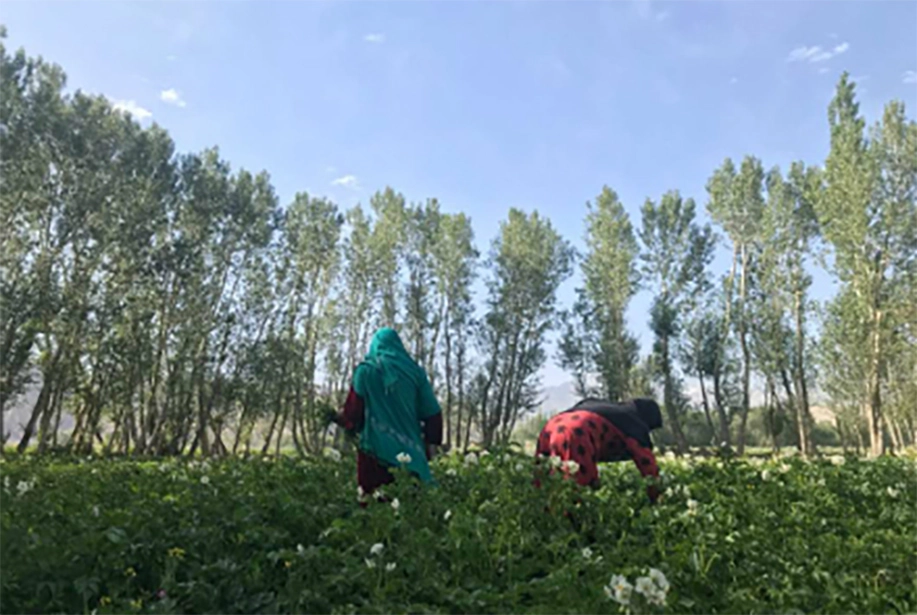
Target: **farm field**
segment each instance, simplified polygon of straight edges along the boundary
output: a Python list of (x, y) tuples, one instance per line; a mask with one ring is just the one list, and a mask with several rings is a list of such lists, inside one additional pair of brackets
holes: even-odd
[[(808, 463), (791, 457), (765, 460), (661, 459), (665, 496), (657, 506), (649, 506), (641, 479), (630, 463), (602, 466), (603, 489), (583, 492), (568, 482), (550, 479), (542, 490), (532, 488), (532, 459), (497, 451), (491, 455), (447, 456), (433, 463), (439, 486), (419, 490), (406, 479), (384, 490), (391, 503), (371, 502), (366, 509), (358, 508), (352, 458), (311, 460), (131, 461), (42, 457), (4, 460), (0, 465), (2, 479), (0, 612), (193, 613), (307, 612), (312, 613), (672, 612), (677, 613), (903, 613), (917, 610), (917, 505), (917, 464), (911, 459), (887, 458), (871, 461), (837, 457)], [(577, 527), (560, 513), (572, 510)]]

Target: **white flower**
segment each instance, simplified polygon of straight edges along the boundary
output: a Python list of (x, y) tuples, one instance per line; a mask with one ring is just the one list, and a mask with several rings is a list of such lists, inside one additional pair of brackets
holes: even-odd
[(389, 562), (391, 563), (386, 564), (385, 568), (386, 572), (391, 572), (395, 570), (397, 566), (398, 565), (394, 562)]
[(766, 469), (761, 471), (761, 479), (764, 481), (768, 481), (770, 477), (770, 471)]
[(666, 594), (660, 591), (656, 591), (648, 594), (646, 596), (647, 601), (651, 604), (659, 606), (665, 605), (666, 599)]
[(549, 459), (549, 465), (554, 468), (559, 468), (563, 464), (563, 460), (561, 458), (554, 456), (550, 456)]
[(693, 516), (697, 514), (699, 505), (697, 501), (690, 498), (687, 502), (688, 515)]
[(514, 469), (516, 472), (520, 472), (524, 471), (524, 465), (520, 462), (521, 463), (517, 463), (514, 467)]
[(364, 559), (365, 564), (368, 568), (373, 569), (376, 567), (376, 563), (374, 560), (368, 559)]
[(654, 583), (661, 592), (666, 593), (669, 591), (670, 585), (663, 572), (654, 568), (650, 568), (648, 572), (648, 576)]
[(476, 454), (474, 453), (468, 453), (470, 454), (466, 455), (464, 461), (466, 465), (476, 465), (478, 462), (478, 458)]
[(779, 472), (784, 474), (790, 471), (791, 467), (787, 464), (782, 462), (778, 468)]
[(398, 511), (400, 507), (400, 503), (398, 499), (396, 498), (391, 502), (391, 506), (393, 510)]
[(583, 548), (581, 553), (583, 558), (588, 560), (592, 558), (593, 554), (592, 548), (586, 547), (584, 548)]
[(23, 481), (19, 481), (17, 485), (17, 489), (18, 495), (22, 496), (33, 488), (33, 484), (29, 482)]
[(671, 451), (667, 451), (664, 456), (666, 460), (674, 460), (676, 457), (675, 453)]
[(635, 587), (637, 592), (647, 597), (652, 594), (654, 594), (658, 591), (654, 582), (647, 576), (636, 578)]
[(342, 457), (341, 453), (336, 449), (332, 448), (327, 450), (327, 456), (333, 460), (333, 461), (337, 462), (341, 461)]
[(580, 468), (580, 464), (574, 460), (567, 460), (564, 465), (570, 474), (574, 474), (578, 472)]
[(889, 496), (894, 499), (898, 497), (899, 496), (899, 492), (898, 490), (891, 487), (887, 487), (886, 491)]
[(4, 490), (9, 490), (10, 486), (10, 481), (8, 476), (3, 478), (3, 486)]
[(454, 468), (448, 468), (446, 472), (447, 475), (452, 477), (457, 476), (457, 470)]
[(830, 462), (834, 465), (842, 465), (845, 463), (845, 459), (843, 456), (839, 455), (834, 455), (829, 457)]
[(625, 605), (629, 604), (631, 597), (633, 587), (623, 575), (614, 575), (608, 585), (604, 587), (605, 594), (609, 598), (620, 604)]
[(100, 515), (100, 510), (97, 504), (92, 507), (92, 513), (94, 517), (99, 517)]
[(485, 450), (480, 451), (479, 455), (481, 456), (479, 457), (485, 457), (490, 455), (489, 451), (485, 449)]
[(375, 543), (370, 549), (370, 554), (373, 556), (377, 556), (384, 551), (384, 544), (380, 543)]
[(210, 482), (210, 478), (205, 475), (200, 478), (200, 480), (201, 484), (205, 485), (209, 485)]
[(297, 544), (296, 549), (297, 553), (300, 555), (304, 555), (305, 553), (305, 549), (302, 544)]
[(452, 511), (451, 510), (447, 510), (444, 514), (443, 519), (448, 522), (452, 515)]
[(397, 463), (404, 465), (410, 464), (412, 460), (411, 456), (405, 452), (400, 452), (396, 457)]
[(364, 490), (361, 485), (360, 487), (358, 484), (357, 489), (357, 494), (360, 499), (364, 498), (366, 494)]

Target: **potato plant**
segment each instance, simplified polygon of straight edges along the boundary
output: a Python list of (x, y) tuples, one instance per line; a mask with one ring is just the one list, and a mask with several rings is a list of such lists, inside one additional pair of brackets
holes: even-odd
[(197, 461), (15, 458), (1, 462), (2, 492), (0, 519), (0, 608), (1, 612), (170, 613), (407, 613), (560, 613), (774, 613), (901, 613), (917, 611), (917, 463), (892, 457), (867, 462), (851, 458), (807, 462), (790, 457), (756, 461), (661, 459), (665, 494), (657, 506), (649, 505), (640, 475), (628, 463), (601, 467), (602, 489), (588, 492), (555, 477), (534, 489), (532, 459), (509, 452), (486, 455), (448, 456), (433, 464), (438, 486), (424, 489), (405, 477), (383, 491), (389, 502), (372, 501), (360, 509), (352, 458)]

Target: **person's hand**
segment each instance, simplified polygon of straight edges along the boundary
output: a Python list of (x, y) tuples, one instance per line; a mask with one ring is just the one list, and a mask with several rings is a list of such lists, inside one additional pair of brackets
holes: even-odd
[(655, 485), (649, 486), (648, 493), (649, 499), (651, 504), (656, 504), (659, 500), (663, 492)]
[(339, 419), (338, 415), (334, 410), (330, 408), (326, 408), (323, 415), (322, 420), (322, 425), (326, 428), (332, 424), (332, 423), (339, 424)]

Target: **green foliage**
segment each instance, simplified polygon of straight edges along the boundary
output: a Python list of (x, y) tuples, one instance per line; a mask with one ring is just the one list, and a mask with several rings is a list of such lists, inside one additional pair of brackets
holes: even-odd
[(519, 417), (536, 406), (538, 393), (538, 374), (546, 359), (544, 347), (547, 334), (555, 327), (558, 313), (556, 292), (559, 286), (572, 272), (574, 252), (569, 243), (560, 236), (549, 220), (535, 212), (529, 214), (513, 208), (501, 226), (499, 235), (493, 242), (489, 262), (487, 310), (479, 330), (480, 344), (484, 365), (476, 380), (475, 403), (478, 409), (483, 442), (487, 445), (507, 442)]
[(859, 372), (860, 384), (854, 397), (834, 398), (837, 404), (860, 404), (864, 407), (872, 454), (882, 454), (885, 442), (882, 400), (886, 392), (888, 367), (906, 346), (899, 343), (901, 334), (910, 341), (917, 323), (913, 309), (917, 280), (917, 123), (907, 120), (903, 104), (895, 101), (887, 105), (881, 122), (868, 134), (855, 97), (855, 85), (845, 72), (838, 83), (835, 96), (830, 105), (831, 149), (825, 164), (824, 186), (813, 203), (824, 237), (831, 249), (832, 269), (843, 285), (832, 306), (832, 329), (853, 335), (846, 339), (832, 334), (824, 343), (830, 356), (851, 350), (862, 355), (859, 365), (853, 366), (848, 359), (827, 365), (828, 386), (837, 390), (844, 373)]
[[(644, 485), (630, 463), (601, 467), (603, 488), (592, 493), (551, 477), (540, 490), (532, 487), (532, 457), (497, 453), (472, 458), (448, 457), (433, 464), (441, 485), (425, 491), (404, 478), (384, 491), (399, 504), (372, 503), (364, 510), (357, 507), (352, 462), (273, 460), (205, 462), (30, 459), (2, 464), (2, 562), (0, 609), (4, 612), (192, 613), (329, 612), (564, 612), (589, 613), (618, 611), (602, 590), (617, 573), (632, 580), (652, 567), (661, 571), (670, 584), (664, 607), (652, 607), (645, 612), (753, 613), (770, 612), (909, 612), (917, 608), (913, 540), (917, 520), (912, 495), (917, 489), (917, 467), (909, 460), (810, 462), (778, 459), (770, 462), (661, 460), (666, 494), (657, 506), (648, 505)], [(634, 593), (633, 612), (643, 612), (648, 606)], [(560, 513), (572, 511), (573, 524)]]
[(586, 251), (581, 267), (585, 286), (578, 290), (578, 298), (567, 320), (565, 332), (559, 343), (558, 352), (561, 366), (573, 373), (579, 394), (585, 396), (593, 394), (591, 380), (598, 379), (598, 394), (608, 399), (618, 400), (634, 394), (633, 372), (639, 359), (639, 349), (636, 338), (626, 329), (625, 310), (638, 287), (639, 275), (637, 265), (638, 247), (631, 222), (615, 191), (605, 186), (594, 204), (588, 203), (589, 212), (586, 219)]
[(648, 199), (642, 209), (642, 227), (639, 235), (643, 248), (641, 255), (644, 279), (655, 295), (650, 314), (650, 328), (654, 334), (654, 353), (659, 377), (663, 385), (663, 397), (669, 425), (680, 449), (686, 450), (687, 443), (681, 429), (679, 413), (683, 406), (680, 381), (676, 373), (675, 359), (678, 342), (682, 334), (680, 318), (681, 313), (692, 308), (706, 289), (708, 282), (706, 268), (712, 258), (713, 246), (711, 229), (707, 226), (701, 227), (695, 223), (695, 204), (693, 199), (683, 199), (677, 191), (670, 191), (664, 195), (658, 204)]

